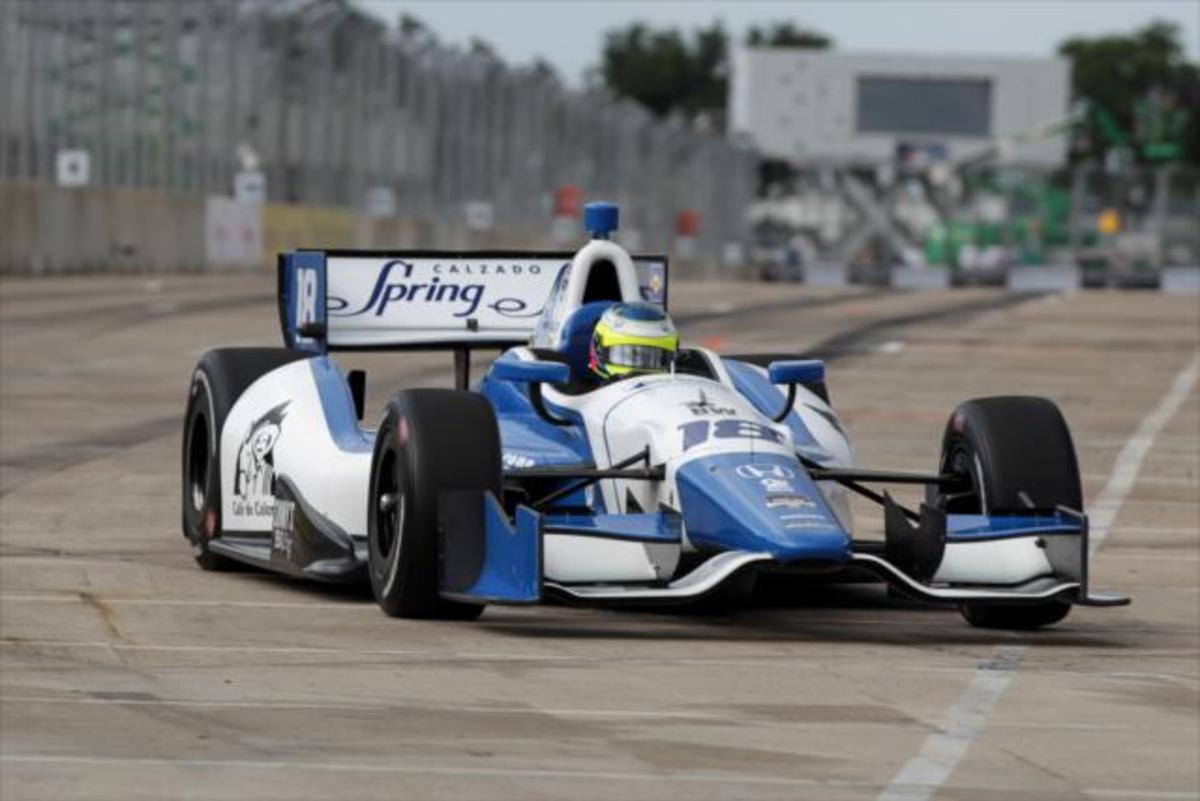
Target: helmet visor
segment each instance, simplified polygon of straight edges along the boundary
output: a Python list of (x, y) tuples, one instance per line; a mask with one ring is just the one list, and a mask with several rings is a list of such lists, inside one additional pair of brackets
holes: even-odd
[(606, 349), (606, 361), (612, 365), (640, 370), (660, 370), (668, 368), (674, 356), (674, 351), (657, 346), (636, 344), (618, 344)]

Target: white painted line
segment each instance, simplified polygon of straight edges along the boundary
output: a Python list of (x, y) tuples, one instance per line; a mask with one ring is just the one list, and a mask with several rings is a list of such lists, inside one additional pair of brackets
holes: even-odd
[(1128, 679), (1145, 682), (1150, 681), (1193, 688), (1200, 686), (1200, 679), (1187, 676), (1141, 671), (1115, 671), (1113, 672), (1104, 672), (1097, 674), (1100, 678), (1117, 679)]
[(763, 776), (709, 772), (634, 772), (473, 767), (467, 766), (406, 765), (390, 763), (297, 762), (293, 761), (130, 757), (99, 757), (75, 755), (35, 754), (0, 754), (0, 763), (101, 766), (125, 768), (136, 767), (207, 767), (224, 769), (307, 771), (365, 774), (416, 774), (458, 777), (504, 777), (521, 779), (618, 781), (639, 782), (815, 787), (870, 788), (872, 783), (840, 780), (822, 780), (799, 777)]
[(1067, 723), (1004, 722), (994, 721), (988, 724), (991, 729), (1041, 730), (1050, 731), (1118, 732), (1166, 733), (1176, 737), (1180, 730), (1178, 726), (1173, 724), (1154, 725), (1142, 724)]
[(0, 640), (0, 647), (22, 648), (105, 649), (117, 651), (183, 653), (248, 653), (344, 656), (348, 655), (365, 656), (405, 657), (427, 660), (440, 660), (453, 659), (467, 661), (577, 661), (586, 657), (539, 654), (490, 654), (455, 652), (439, 652), (393, 649), (367, 649), (324, 647), (284, 646), (171, 645), (139, 644), (99, 641), (12, 640)]
[(415, 702), (411, 704), (266, 701), (235, 701), (153, 698), (117, 698), (36, 696), (2, 696), (0, 704), (107, 706), (151, 706), (203, 708), (340, 711), (377, 713), (390, 711), (419, 710), (430, 713), (442, 712), (480, 714), (526, 715), (589, 718), (695, 720), (728, 721), (730, 717), (728, 713), (606, 709), (556, 708), (480, 705), (433, 705)]
[(1180, 527), (1162, 526), (1121, 526), (1121, 532), (1127, 534), (1150, 535), (1197, 534), (1198, 530), (1196, 526), (1184, 526)]
[(997, 648), (993, 657), (978, 666), (968, 684), (945, 713), (936, 731), (927, 737), (917, 755), (906, 763), (878, 797), (879, 801), (928, 801), (950, 776), (986, 722), (991, 710), (1007, 688), (1025, 650), (1026, 646), (1002, 646)]
[[(1200, 437), (1193, 436), (1182, 433), (1178, 438), (1164, 444), (1159, 448), (1160, 453), (1172, 453), (1178, 455), (1186, 455), (1196, 458), (1195, 447), (1200, 441)], [(1076, 445), (1080, 447), (1091, 447), (1099, 449), (1121, 449), (1126, 443), (1126, 439), (1107, 437), (1093, 437), (1079, 440)]]
[[(999, 646), (990, 660), (979, 665), (971, 680), (947, 711), (938, 729), (927, 737), (917, 755), (902, 766), (889, 785), (878, 797), (882, 801), (929, 801), (953, 773), (975, 738), (983, 729), (991, 710), (1006, 690), (1025, 650), (1026, 646)], [(1117, 455), (1112, 474), (1096, 501), (1088, 508), (1090, 527), (1090, 553), (1095, 553), (1107, 537), (1124, 501), (1134, 484), (1142, 464), (1159, 433), (1175, 414), (1191, 392), (1200, 374), (1200, 351), (1177, 376), (1163, 399), (1141, 422)]]
[[(237, 653), (244, 652), (278, 654), (282, 653), (343, 655), (347, 653), (347, 649), (324, 647), (276, 646), (231, 646), (209, 645), (158, 645), (92, 641), (20, 640), (0, 640), (0, 647), (24, 648), (109, 649), (121, 651)], [(372, 649), (366, 650), (352, 649), (353, 654), (373, 654), (391, 656), (429, 655), (429, 652), (382, 649)]]
[[(594, 718), (670, 720), (698, 720), (728, 722), (754, 721), (758, 724), (766, 723), (789, 726), (807, 726), (830, 727), (830, 721), (759, 719), (751, 715), (732, 716), (727, 712), (717, 713), (614, 709), (549, 708), (486, 705), (433, 705), (425, 703), (317, 702), (151, 698), (117, 698), (69, 696), (2, 696), (0, 705), (135, 706), (229, 709), (259, 709), (283, 711), (365, 712), (373, 714), (392, 711), (425, 712), (546, 716), (569, 718)], [(992, 722), (993, 728), (1063, 731), (1111, 731), (1144, 732), (1178, 731), (1175, 725), (1117, 724), (1065, 722), (1011, 722)], [(906, 724), (893, 721), (876, 721), (876, 725), (893, 726)], [(863, 725), (863, 721), (856, 721), (853, 725)]]
[[(349, 601), (344, 603), (253, 601), (216, 600), (198, 599), (112, 598), (101, 595), (95, 595), (88, 599), (76, 595), (54, 594), (0, 594), (0, 606), (6, 603), (47, 604), (72, 604), (81, 605), (99, 602), (112, 606), (123, 605), (155, 607), (216, 607), (227, 606), (244, 608), (325, 610), (330, 609), (360, 611), (374, 608), (370, 603)], [(900, 627), (923, 627), (928, 624), (922, 620), (905, 620), (898, 618), (870, 618), (833, 616), (826, 619), (804, 620), (805, 625), (818, 626), (835, 626), (852, 625)], [(487, 623), (489, 619), (485, 618), (483, 624)]]
[(95, 596), (91, 599), (86, 599), (77, 595), (25, 594), (1, 594), (0, 603), (90, 603), (94, 600), (109, 605), (151, 606), (174, 607), (229, 607), (278, 609), (347, 610), (360, 611), (371, 606), (366, 602), (350, 601), (339, 603), (238, 600), (181, 599), (131, 598), (112, 598)]
[(1174, 416), (1195, 386), (1200, 373), (1200, 353), (1197, 353), (1176, 377), (1171, 387), (1158, 406), (1145, 417), (1118, 454), (1111, 477), (1096, 500), (1087, 510), (1089, 518), (1090, 553), (1094, 553), (1101, 547), (1108, 536), (1124, 501), (1133, 487), (1142, 464), (1162, 429)]
[(0, 639), (0, 647), (42, 649), (92, 649), (122, 652), (247, 654), (319, 656), (324, 655), (343, 657), (380, 656), (416, 662), (457, 661), (464, 662), (546, 662), (565, 663), (572, 662), (630, 664), (682, 664), (725, 665), (751, 667), (785, 661), (792, 670), (828, 671), (828, 666), (817, 662), (798, 660), (793, 653), (777, 652), (739, 659), (674, 658), (661, 656), (630, 658), (597, 655), (590, 653), (552, 655), (548, 654), (430, 651), (291, 646), (167, 645), (138, 644), (102, 641), (72, 641)]
[(1195, 562), (1200, 561), (1200, 554), (1177, 554), (1151, 550), (1121, 547), (1115, 550), (1110, 549), (1111, 554), (1119, 554), (1121, 559), (1132, 559), (1152, 561), (1181, 562)]
[[(1147, 475), (1139, 477), (1139, 484), (1146, 485), (1177, 486), (1189, 488), (1200, 488), (1200, 476), (1186, 476), (1182, 477), (1176, 476), (1155, 476)], [(1096, 474), (1084, 474), (1081, 477), (1084, 482), (1108, 480), (1108, 476)]]
[(1084, 794), (1100, 798), (1137, 799), (1146, 799), (1168, 801), (1200, 801), (1200, 791), (1168, 791), (1144, 789), (1127, 789), (1089, 788), (1082, 790)]

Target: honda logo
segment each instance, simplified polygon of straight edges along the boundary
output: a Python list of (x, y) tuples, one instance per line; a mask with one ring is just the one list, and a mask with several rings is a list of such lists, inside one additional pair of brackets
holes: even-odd
[(744, 464), (736, 467), (736, 472), (740, 477), (753, 480), (772, 479), (780, 479), (785, 480), (793, 478), (796, 474), (789, 468), (780, 464), (757, 465), (753, 464)]

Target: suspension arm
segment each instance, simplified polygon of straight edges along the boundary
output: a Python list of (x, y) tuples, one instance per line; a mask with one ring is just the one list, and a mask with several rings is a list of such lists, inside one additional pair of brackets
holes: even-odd
[[(626, 469), (637, 463), (649, 461), (649, 446), (631, 456), (614, 464), (610, 468), (585, 471), (578, 471), (576, 475), (582, 474), (580, 478), (546, 495), (530, 504), (531, 508), (538, 509), (606, 478), (623, 478), (635, 480), (662, 480), (665, 476), (665, 467), (661, 465), (634, 470)], [(511, 471), (508, 476), (530, 475), (527, 471)]]

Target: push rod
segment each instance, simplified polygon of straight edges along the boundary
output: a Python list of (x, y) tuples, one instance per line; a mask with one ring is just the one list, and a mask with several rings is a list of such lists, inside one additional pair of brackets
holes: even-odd
[[(798, 454), (799, 459), (804, 467), (809, 471), (810, 476), (817, 480), (832, 480), (846, 487), (852, 491), (881, 505), (885, 505), (886, 500), (883, 494), (863, 486), (855, 478), (849, 477), (850, 473), (862, 472), (824, 468), (816, 462)], [(920, 522), (920, 515), (912, 510), (892, 501), (894, 505), (910, 520)]]
[[(532, 503), (532, 508), (537, 509), (587, 487), (607, 476), (601, 475), (590, 475), (568, 484), (552, 492)], [(649, 460), (649, 446), (631, 456), (614, 464), (607, 471), (618, 471), (622, 472), (627, 468), (637, 463)], [(648, 475), (639, 475), (635, 477), (646, 480), (661, 480), (665, 472), (661, 466), (656, 468), (647, 468), (646, 472), (655, 472), (656, 478)], [(605, 472), (599, 470), (595, 473)], [(641, 473), (644, 471), (635, 471)]]

